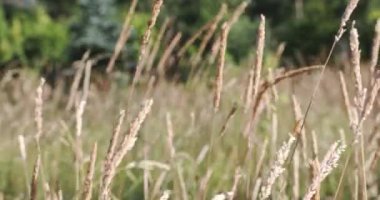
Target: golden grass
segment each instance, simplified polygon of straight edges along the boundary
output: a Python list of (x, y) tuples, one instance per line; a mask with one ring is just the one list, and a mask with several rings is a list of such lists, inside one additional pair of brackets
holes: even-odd
[[(379, 119), (377, 98), (380, 87), (380, 79), (374, 67), (377, 63), (379, 44), (379, 22), (376, 26), (368, 77), (363, 72), (365, 68), (360, 58), (359, 33), (353, 25), (350, 32), (350, 48), (353, 79), (347, 79), (347, 73), (326, 69), (332, 52), (345, 31), (347, 23), (358, 1), (351, 0), (343, 15), (329, 55), (324, 64), (285, 71), (270, 69), (265, 60), (265, 17), (261, 15), (257, 35), (255, 58), (252, 66), (243, 66), (238, 69), (231, 67), (226, 52), (229, 31), (248, 5), (245, 1), (236, 8), (231, 17), (218, 28), (226, 12), (226, 6), (222, 5), (214, 19), (203, 26), (182, 45), (181, 33), (177, 33), (160, 54), (161, 40), (169, 30), (171, 21), (167, 19), (161, 27), (156, 37), (151, 37), (163, 0), (154, 0), (152, 15), (142, 39), (136, 72), (131, 85), (127, 87), (114, 83), (107, 95), (91, 88), (91, 66), (96, 61), (87, 54), (79, 61), (65, 111), (58, 107), (59, 103), (52, 100), (44, 101), (45, 88), (44, 79), (37, 83), (38, 77), (25, 79), (25, 91), (31, 91), (17, 104), (10, 104), (6, 100), (0, 108), (5, 114), (0, 119), (0, 125), (6, 128), (0, 151), (4, 157), (1, 161), (14, 164), (14, 169), (0, 168), (0, 176), (6, 169), (7, 176), (4, 182), (14, 187), (11, 191), (6, 185), (0, 183), (0, 196), (4, 193), (6, 198), (53, 199), (112, 199), (116, 198), (139, 199), (201, 199), (301, 199), (348, 198), (354, 196), (360, 199), (369, 199), (379, 196), (378, 183), (370, 177), (375, 177), (380, 153), (378, 130)], [(192, 73), (185, 84), (172, 83), (164, 78), (170, 60), (177, 56), (190, 67), (199, 69), (198, 73)], [(123, 45), (128, 37), (128, 29), (137, 1), (134, 1), (127, 17), (117, 47), (107, 67), (110, 73)], [(199, 37), (201, 44), (194, 58), (185, 54), (188, 49)], [(217, 58), (215, 79), (211, 80), (208, 74), (214, 71), (203, 66), (212, 63)], [(280, 45), (276, 59), (280, 59), (284, 47)], [(337, 166), (341, 158), (345, 158), (344, 167)], [(17, 174), (19, 168), (23, 168), (25, 176)], [(12, 147), (18, 143), (17, 153), (13, 153)], [(368, 87), (363, 84), (366, 78), (370, 79)], [(6, 99), (5, 94), (0, 94), (0, 100)], [(119, 111), (118, 120), (112, 116)], [(214, 87), (209, 87), (210, 81), (214, 81)], [(280, 147), (277, 141), (285, 141)], [(97, 157), (105, 158), (97, 163)], [(79, 88), (83, 76), (83, 87)], [(138, 113), (132, 120), (133, 113)], [(126, 127), (125, 121), (131, 122)]]

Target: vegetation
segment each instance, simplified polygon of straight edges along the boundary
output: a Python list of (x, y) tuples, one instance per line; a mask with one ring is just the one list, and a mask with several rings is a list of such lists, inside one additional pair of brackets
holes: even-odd
[[(278, 67), (284, 59), (284, 44), (274, 49), (270, 40), (278, 37), (275, 23), (263, 14), (254, 20), (243, 14), (253, 6), (244, 1), (228, 1), (224, 4), (215, 5), (207, 1), (196, 1), (188, 8), (190, 13), (198, 8), (215, 8), (213, 15), (201, 10), (200, 19), (205, 20), (198, 24), (186, 25), (186, 20), (171, 18), (161, 19), (178, 5), (178, 1), (154, 0), (152, 6), (133, 0), (122, 26), (114, 21), (113, 1), (84, 1), (80, 3), (84, 12), (73, 19), (72, 26), (53, 23), (57, 16), (50, 17), (41, 7), (37, 9), (38, 18), (22, 17), (24, 13), (16, 14), (13, 20), (22, 19), (34, 24), (27, 30), (9, 22), (3, 13), (0, 27), (13, 27), (2, 32), (8, 44), (16, 37), (20, 42), (15, 45), (2, 45), (4, 66), (15, 60), (38, 66), (54, 61), (63, 66), (77, 59), (67, 71), (60, 71), (53, 86), (31, 68), (4, 70), (1, 81), (0, 105), (0, 125), (3, 134), (0, 149), (0, 199), (181, 199), (370, 199), (379, 197), (379, 102), (380, 79), (377, 67), (380, 47), (380, 19), (371, 29), (371, 48), (361, 50), (361, 20), (355, 21), (365, 1), (351, 0), (339, 12), (339, 18), (331, 14), (332, 28), (326, 34), (327, 56), (319, 56), (319, 64), (285, 70)], [(341, 50), (349, 58), (340, 62), (341, 71), (329, 66), (337, 57), (334, 50)], [(42, 37), (37, 50), (26, 51), (30, 35)], [(49, 34), (62, 34), (62, 45), (51, 45)], [(124, 62), (134, 62), (134, 69), (127, 73), (120, 69)], [(123, 60), (128, 47), (133, 47), (135, 55)], [(52, 31), (40, 31), (39, 23), (51, 26)], [(370, 52), (369, 61), (360, 57), (364, 51)], [(245, 31), (256, 31), (254, 42)], [(339, 49), (348, 37), (348, 49)], [(30, 31), (34, 34), (18, 34), (17, 30)], [(134, 9), (150, 8), (149, 14)], [(297, 38), (307, 45), (309, 38)], [(287, 13), (280, 9), (277, 18)], [(315, 27), (325, 22), (313, 21)], [(312, 7), (310, 1), (304, 8)], [(330, 8), (323, 8), (328, 13)]]

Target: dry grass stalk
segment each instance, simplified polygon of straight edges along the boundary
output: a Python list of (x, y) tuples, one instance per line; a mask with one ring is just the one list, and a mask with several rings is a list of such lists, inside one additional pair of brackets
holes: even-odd
[[(274, 103), (278, 102), (279, 98), (279, 96), (278, 91), (275, 85), (274, 84), (271, 88), (272, 98), (273, 96)], [(273, 71), (270, 67), (268, 70), (268, 80), (273, 81), (274, 79)]]
[(264, 49), (265, 43), (265, 19), (264, 15), (261, 15), (260, 22), (257, 35), (257, 41), (256, 54), (254, 66), (251, 68), (254, 69), (254, 74), (252, 82), (253, 82), (253, 91), (251, 92), (247, 92), (252, 94), (252, 98), (251, 102), (254, 103), (258, 100), (258, 96), (260, 83), (261, 79), (261, 75), (263, 60)]
[(80, 137), (82, 133), (83, 119), (83, 115), (85, 108), (86, 102), (85, 100), (81, 100), (78, 106), (77, 105), (76, 114), (76, 137), (78, 138)]
[(138, 114), (134, 121), (130, 124), (130, 127), (127, 134), (122, 141), (120, 145), (116, 150), (114, 158), (114, 161), (116, 165), (120, 165), (119, 164), (124, 156), (125, 156), (127, 152), (133, 148), (136, 140), (137, 140), (137, 136), (138, 132), (139, 131), (142, 124), (150, 111), (153, 104), (153, 99), (148, 99), (150, 100), (146, 100), (143, 104), (142, 109)]
[(257, 95), (256, 99), (253, 103), (252, 112), (252, 118), (248, 124), (245, 130), (245, 134), (246, 136), (248, 132), (250, 129), (251, 124), (252, 126), (252, 121), (256, 118), (259, 108), (262, 99), (266, 91), (270, 88), (274, 86), (282, 81), (302, 74), (310, 72), (315, 70), (322, 69), (322, 66), (318, 65), (314, 66), (306, 67), (294, 70), (290, 70), (281, 75), (280, 75), (276, 77), (272, 80), (267, 80), (262, 82), (260, 86), (260, 89)]
[(25, 140), (25, 139), (23, 135), (19, 135), (18, 138), (20, 153), (21, 157), (23, 161), (26, 161), (27, 157), (26, 149)]
[(170, 158), (173, 159), (174, 159), (175, 154), (174, 141), (174, 134), (172, 122), (170, 113), (167, 113), (166, 116), (166, 122), (168, 134), (167, 141), (169, 152)]
[(151, 76), (148, 83), (147, 89), (144, 95), (144, 99), (147, 99), (151, 97), (152, 96), (153, 88), (154, 90), (154, 85), (156, 81), (156, 76)]
[(220, 34), (221, 36), (220, 32), (215, 38), (217, 39), (215, 39), (210, 51), (211, 51), (208, 61), (210, 65), (215, 63), (215, 61), (217, 57), (221, 44), (221, 38)]
[(161, 78), (163, 78), (165, 74), (165, 67), (168, 60), (174, 49), (179, 42), (181, 38), (182, 34), (180, 32), (175, 35), (175, 36), (171, 41), (168, 47), (166, 47), (164, 52), (157, 66), (157, 69), (159, 74)]
[(95, 170), (95, 165), (97, 154), (97, 143), (95, 143), (92, 150), (90, 161), (85, 179), (85, 181), (83, 187), (82, 198), (80, 199), (87, 200), (91, 200), (92, 195), (93, 179), (94, 174)]
[(75, 100), (77, 95), (77, 91), (79, 87), (82, 76), (86, 65), (86, 61), (87, 61), (90, 55), (90, 51), (86, 51), (82, 57), (81, 60), (73, 64), (74, 68), (76, 68), (74, 79), (70, 88), (70, 93), (68, 102), (65, 109), (68, 111), (69, 110), (71, 110), (75, 103)]
[(259, 178), (257, 179), (256, 180), (256, 184), (255, 182), (254, 188), (252, 192), (252, 196), (251, 200), (255, 200), (259, 198), (257, 198), (261, 187), (262, 180), (263, 179)]
[(137, 83), (140, 78), (143, 69), (143, 62), (146, 58), (146, 53), (148, 44), (150, 40), (151, 33), (161, 9), (162, 3), (163, 5), (163, 0), (155, 0), (153, 5), (151, 18), (149, 20), (147, 29), (144, 34), (142, 39), (139, 56), (138, 58), (138, 62), (134, 76), (132, 84), (132, 88)]
[[(271, 154), (275, 154), (277, 145), (278, 131), (278, 118), (277, 111), (275, 110), (273, 110), (271, 120)], [(272, 159), (271, 160), (272, 162)]]
[[(350, 42), (351, 62), (353, 66), (354, 70), (354, 75), (355, 79), (354, 80), (356, 92), (356, 94), (358, 94), (361, 96), (363, 96), (363, 86), (361, 74), (360, 63), (360, 58), (359, 41), (359, 37), (357, 29), (354, 27), (354, 23), (353, 22), (352, 28), (350, 32)], [(362, 103), (357, 102), (359, 103), (357, 106), (361, 107)]]
[(188, 39), (185, 43), (179, 50), (177, 54), (178, 57), (182, 57), (186, 51), (195, 41), (197, 39), (201, 36), (202, 33), (208, 29), (209, 29), (210, 26), (212, 22), (212, 20), (204, 25)]
[(284, 142), (280, 149), (278, 150), (276, 155), (276, 159), (272, 166), (265, 184), (261, 188), (260, 195), (259, 193), (260, 199), (268, 199), (271, 193), (272, 188), (276, 180), (285, 170), (283, 166), (285, 163), (287, 159), (292, 145), (296, 139), (295, 137), (291, 136), (287, 142)]
[(373, 85), (375, 73), (375, 69), (378, 62), (380, 45), (380, 19), (378, 19), (375, 26), (375, 35), (373, 41), (371, 54), (370, 69), (370, 73), (372, 77), (371, 82)]
[[(303, 160), (306, 162), (307, 160), (307, 148), (308, 150), (307, 144), (306, 133), (305, 129), (296, 129), (294, 133), (296, 137), (300, 137), (301, 139), (301, 144)], [(297, 99), (295, 95), (293, 93), (292, 98), (293, 106), (293, 110), (297, 124), (301, 125), (299, 124), (302, 122), (303, 118), (303, 117), (300, 104)]]
[[(110, 187), (113, 177), (115, 176), (116, 170), (123, 158), (134, 146), (137, 139), (137, 135), (140, 128), (147, 115), (150, 111), (153, 103), (152, 99), (145, 101), (141, 110), (133, 121), (130, 125), (128, 132), (124, 137), (121, 143), (116, 147), (116, 136), (119, 134), (117, 130), (112, 137), (110, 145), (107, 154), (104, 166), (102, 177), (102, 182), (100, 188), (100, 199), (105, 200), (110, 199)], [(113, 155), (110, 154), (113, 152)]]
[(375, 76), (376, 76), (376, 79), (375, 79), (373, 84), (369, 95), (366, 99), (364, 103), (363, 111), (362, 112), (360, 116), (361, 116), (361, 121), (364, 121), (370, 113), (372, 111), (375, 101), (380, 89), (380, 81), (379, 72), (377, 72)]
[[(256, 188), (258, 184), (261, 185), (261, 180), (259, 177), (263, 175), (261, 175), (264, 168), (263, 167), (264, 161), (265, 163), (265, 158), (267, 155), (268, 139), (266, 139), (265, 138), (264, 143), (260, 148), (261, 150), (259, 158), (256, 165), (255, 166), (256, 169), (255, 170), (254, 176), (250, 177), (249, 180), (247, 182), (247, 197), (249, 197), (249, 192), (253, 191), (255, 191), (255, 186)], [(255, 185), (251, 189), (251, 183), (252, 183), (255, 182)], [(253, 200), (258, 198), (253, 198), (254, 195), (251, 196)], [(260, 180), (260, 183), (257, 182)], [(257, 190), (260, 189), (259, 187)], [(256, 192), (258, 193), (259, 191)], [(250, 171), (249, 173), (251, 173)], [(250, 176), (250, 174), (248, 175)], [(256, 195), (257, 196), (257, 194)]]
[(221, 95), (223, 87), (223, 77), (225, 61), (225, 55), (227, 44), (227, 40), (230, 27), (229, 27), (227, 23), (224, 23), (222, 27), (221, 47), (220, 48), (218, 63), (216, 81), (215, 79), (215, 84), (214, 103), (214, 110), (216, 113), (219, 109), (221, 99)]
[(181, 167), (178, 165), (174, 163), (177, 166), (175, 166), (178, 178), (178, 180), (181, 192), (181, 198), (179, 199), (186, 200), (190, 199), (188, 197), (188, 196), (186, 188), (186, 185), (185, 180), (183, 176), (183, 171), (182, 167)]
[[(334, 38), (334, 41), (331, 47), (328, 55), (323, 65), (322, 64), (322, 69), (316, 84), (314, 88), (306, 109), (305, 111), (304, 118), (301, 125), (301, 130), (303, 129), (304, 125), (305, 122), (308, 115), (313, 102), (324, 75), (325, 70), (328, 63), (331, 57), (336, 45), (339, 41), (344, 33), (346, 24), (350, 17), (352, 13), (356, 7), (359, 0), (350, 0), (349, 4), (347, 6), (343, 15), (341, 19), (341, 23), (337, 33)], [(289, 156), (292, 158), (293, 155)]]
[[(293, 183), (292, 190), (293, 194), (292, 199), (299, 199), (300, 195), (300, 152), (297, 148), (294, 154), (293, 163)], [(306, 150), (302, 151), (305, 152), (305, 151)]]
[(41, 78), (40, 83), (38, 87), (36, 92), (37, 94), (35, 98), (35, 121), (37, 130), (36, 137), (36, 138), (38, 142), (43, 132), (43, 119), (42, 115), (43, 103), (43, 88), (45, 83), (45, 79), (43, 78)]
[(220, 131), (219, 130), (219, 134), (222, 138), (223, 137), (226, 131), (228, 125), (230, 121), (234, 116), (237, 110), (237, 104), (235, 103), (228, 114), (226, 118)]
[[(320, 165), (318, 159), (319, 158), (313, 158), (315, 159), (310, 162), (310, 164), (312, 180), (318, 176), (320, 171)], [(318, 186), (316, 190), (316, 191), (312, 198), (310, 199), (315, 200), (320, 200), (320, 190)]]
[(245, 94), (245, 109), (244, 111), (246, 112), (251, 108), (252, 104), (252, 97), (254, 76), (254, 71), (252, 68), (249, 73), (247, 88)]
[(31, 188), (30, 195), (30, 200), (35, 200), (37, 199), (38, 187), (38, 180), (40, 167), (41, 163), (41, 158), (39, 153), (36, 162), (34, 166), (30, 188)]
[(28, 176), (27, 161), (27, 157), (26, 148), (25, 139), (23, 135), (18, 135), (18, 141), (19, 145), (20, 153), (22, 159), (24, 171), (26, 186), (29, 195), (30, 191)]
[(315, 130), (313, 130), (312, 132), (311, 130), (312, 142), (312, 146), (313, 158), (315, 158), (313, 159), (318, 158), (319, 153), (318, 149), (318, 145), (317, 138)]
[(347, 115), (350, 121), (354, 120), (353, 119), (352, 114), (352, 109), (348, 93), (347, 86), (343, 73), (340, 71), (339, 73), (341, 89), (342, 89), (342, 93), (344, 101), (345, 109), (347, 113)]
[(87, 101), (88, 95), (89, 95), (90, 85), (91, 73), (92, 67), (95, 61), (96, 60), (89, 60), (86, 62), (85, 69), (85, 75), (83, 85), (83, 89), (82, 100)]
[[(182, 57), (188, 48), (194, 43), (196, 39), (200, 37), (202, 33), (208, 30), (209, 30), (207, 34), (205, 35), (210, 35), (208, 34), (212, 31), (209, 29), (213, 29), (213, 26), (217, 25), (223, 16), (226, 11), (226, 6), (223, 2), (219, 11), (216, 16), (207, 23), (200, 28), (196, 33), (192, 35), (190, 39), (186, 41), (186, 42), (181, 48), (178, 52), (178, 57)], [(205, 39), (202, 42), (203, 45)], [(212, 37), (212, 34), (211, 35)], [(206, 43), (207, 45), (207, 42)]]
[(152, 69), (154, 62), (160, 47), (162, 39), (163, 38), (166, 31), (168, 27), (170, 22), (171, 22), (171, 19), (167, 18), (166, 18), (163, 24), (160, 28), (158, 35), (153, 45), (153, 47), (151, 51), (147, 60), (146, 66), (148, 73)]
[(79, 105), (77, 105), (76, 112), (76, 125), (75, 146), (75, 161), (76, 183), (76, 189), (79, 190), (80, 184), (80, 174), (82, 163), (83, 154), (82, 149), (82, 139), (81, 139), (83, 123), (83, 116), (88, 97), (90, 84), (91, 70), (93, 64), (93, 60), (87, 60), (85, 66), (85, 74), (83, 86), (83, 93)]
[(106, 69), (107, 73), (108, 73), (112, 72), (113, 68), (118, 57), (120, 53), (128, 39), (130, 34), (130, 24), (137, 4), (137, 0), (132, 0), (132, 2), (130, 8), (126, 17), (124, 21), (123, 27), (118, 39), (118, 40), (115, 46), (114, 51), (108, 64)]
[[(205, 50), (207, 45), (211, 39), (215, 32), (219, 23), (222, 19), (225, 13), (226, 13), (227, 8), (228, 7), (224, 4), (223, 3), (218, 13), (210, 23), (209, 27), (205, 30), (208, 30), (203, 38), (199, 48), (192, 63), (193, 66), (196, 66), (199, 62)], [(228, 27), (231, 27), (231, 24), (229, 24), (230, 26)]]
[[(113, 133), (110, 142), (107, 152), (104, 165), (104, 170), (109, 169), (111, 169), (111, 165), (113, 157), (115, 154), (115, 150), (118, 143), (119, 135), (121, 131), (121, 127), (124, 121), (125, 115), (125, 110), (121, 110), (119, 116), (118, 122), (115, 126), (113, 130)], [(103, 174), (104, 174), (109, 172), (103, 172)]]
[(340, 26), (337, 33), (335, 37), (335, 42), (338, 42), (344, 33), (345, 32), (346, 24), (350, 17), (357, 5), (359, 1), (360, 0), (350, 0), (345, 10), (343, 15), (342, 16)]
[[(248, 183), (247, 184), (247, 188), (250, 188), (251, 182), (255, 182), (256, 182), (255, 185), (256, 186), (258, 177), (260, 177), (262, 172), (264, 168), (263, 167), (264, 161), (265, 163), (265, 158), (267, 154), (268, 139), (265, 139), (263, 144), (260, 148), (263, 150), (260, 153), (260, 154), (259, 158), (255, 167), (256, 168), (255, 171), (253, 178), (249, 180), (250, 182)], [(247, 192), (249, 192), (248, 190)], [(254, 191), (254, 188), (253, 189)]]
[(206, 196), (207, 187), (213, 172), (210, 168), (209, 168), (206, 173), (206, 174), (201, 180), (199, 186), (199, 191), (197, 197), (198, 197), (197, 199), (201, 200), (205, 200)]
[(167, 172), (165, 171), (161, 173), (154, 185), (153, 188), (151, 195), (151, 199), (155, 199), (156, 196), (158, 196), (158, 194), (163, 183), (167, 175)]
[(233, 200), (237, 192), (237, 188), (242, 175), (241, 172), (241, 170), (239, 166), (235, 171), (235, 173), (233, 185), (231, 191), (231, 195), (229, 196), (229, 200)]
[(337, 167), (337, 164), (341, 155), (344, 151), (346, 147), (346, 146), (342, 144), (341, 145), (339, 141), (334, 143), (326, 154), (323, 160), (320, 165), (319, 173), (315, 176), (314, 176), (311, 184), (308, 188), (307, 192), (304, 197), (303, 200), (308, 200), (312, 199), (317, 192), (319, 187), (320, 187), (321, 182), (331, 173), (333, 169)]
[(233, 13), (231, 18), (228, 22), (231, 27), (236, 23), (239, 18), (243, 13), (248, 5), (248, 1), (244, 1), (235, 9), (234, 13)]
[(356, 150), (356, 154), (360, 160), (359, 163), (359, 168), (358, 172), (360, 192), (360, 197), (367, 200), (367, 189), (366, 184), (367, 182), (365, 168), (364, 142), (363, 129), (363, 123), (365, 118), (367, 117), (362, 114), (366, 113), (364, 110), (366, 98), (366, 93), (367, 89), (363, 87), (362, 79), (361, 75), (360, 66), (360, 55), (358, 33), (355, 27), (355, 23), (353, 23), (350, 33), (350, 42), (351, 58), (351, 62), (354, 68), (354, 79), (355, 91), (354, 106), (354, 110), (351, 121), (350, 120), (350, 125), (355, 137), (354, 142), (356, 143), (360, 140), (360, 152)]

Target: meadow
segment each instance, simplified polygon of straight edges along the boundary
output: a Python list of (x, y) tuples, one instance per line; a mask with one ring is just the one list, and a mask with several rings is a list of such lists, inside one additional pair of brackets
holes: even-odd
[[(379, 116), (378, 112), (380, 103), (377, 97), (380, 86), (380, 78), (377, 70), (380, 41), (380, 21), (376, 24), (370, 60), (364, 62), (360, 56), (360, 38), (354, 20), (350, 18), (359, 0), (351, 0), (342, 14), (341, 23), (332, 39), (330, 54), (319, 65), (305, 66), (295, 69), (283, 69), (279, 65), (283, 49), (279, 47), (276, 54), (265, 56), (266, 24), (265, 16), (261, 16), (257, 34), (257, 43), (250, 59), (243, 66), (237, 67), (226, 61), (226, 49), (229, 32), (247, 6), (247, 1), (230, 11), (231, 15), (224, 21), (226, 8), (222, 7), (214, 18), (180, 46), (181, 33), (172, 34), (168, 42), (162, 42), (167, 32), (167, 22), (161, 27), (154, 27), (164, 0), (154, 0), (151, 17), (143, 34), (135, 71), (130, 75), (118, 72), (115, 62), (128, 38), (136, 0), (132, 4), (113, 54), (108, 63), (102, 65), (108, 86), (105, 90), (94, 81), (97, 60), (85, 54), (82, 59), (75, 63), (75, 74), (68, 82), (63, 80), (53, 89), (46, 79), (34, 71), (26, 69), (17, 71), (18, 77), (12, 77), (13, 70), (4, 76), (1, 85), (3, 90), (0, 94), (0, 123), (2, 138), (0, 142), (0, 199), (145, 199), (179, 199), (183, 200), (200, 199), (314, 199), (378, 199), (380, 195), (380, 172), (378, 162), (380, 157)], [(332, 53), (342, 38), (348, 38), (350, 46), (346, 62), (342, 62), (339, 67), (330, 65)], [(197, 40), (200, 44), (197, 53), (187, 56), (190, 47)], [(173, 63), (176, 58), (182, 69), (174, 69), (177, 65)], [(154, 29), (158, 29), (158, 34), (151, 34)], [(157, 53), (160, 48), (164, 49), (162, 54)], [(183, 71), (189, 75), (183, 79)]]

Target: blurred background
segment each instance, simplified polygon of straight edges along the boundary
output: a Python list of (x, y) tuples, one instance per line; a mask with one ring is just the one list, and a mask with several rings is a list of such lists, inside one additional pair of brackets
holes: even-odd
[[(103, 55), (108, 59), (113, 51), (131, 2), (118, 0), (1, 0), (0, 19), (0, 66), (2, 70), (14, 67), (27, 67), (40, 71), (49, 68), (63, 68), (82, 57), (85, 51), (90, 49), (93, 55)], [(252, 54), (255, 43), (255, 36), (259, 15), (264, 14), (267, 19), (267, 35), (266, 54), (275, 54), (281, 44), (284, 49), (283, 56), (280, 62), (280, 66), (300, 66), (320, 63), (326, 56), (339, 23), (347, 1), (343, 0), (332, 1), (326, 0), (257, 0), (251, 1), (244, 14), (233, 27), (229, 37), (227, 60), (238, 66)], [(165, 20), (170, 18), (170, 33), (182, 32), (181, 44), (188, 39), (203, 25), (212, 19), (218, 12), (221, 7), (222, 1), (208, 0), (165, 0), (164, 7), (160, 14), (158, 23), (155, 27), (161, 27)], [(138, 53), (140, 40), (150, 14), (152, 0), (140, 0), (137, 5), (136, 12), (132, 21), (132, 33), (117, 63), (119, 70), (133, 69)], [(374, 0), (361, 0), (352, 18), (357, 20), (357, 27), (360, 33), (363, 57), (367, 59), (373, 35), (373, 29), (376, 19), (380, 17), (380, 1)], [(340, 56), (336, 56), (334, 62), (340, 62), (346, 59), (347, 42), (341, 42), (335, 53)], [(228, 16), (243, 0), (226, 0)], [(194, 54), (200, 44), (196, 41), (187, 53)]]

